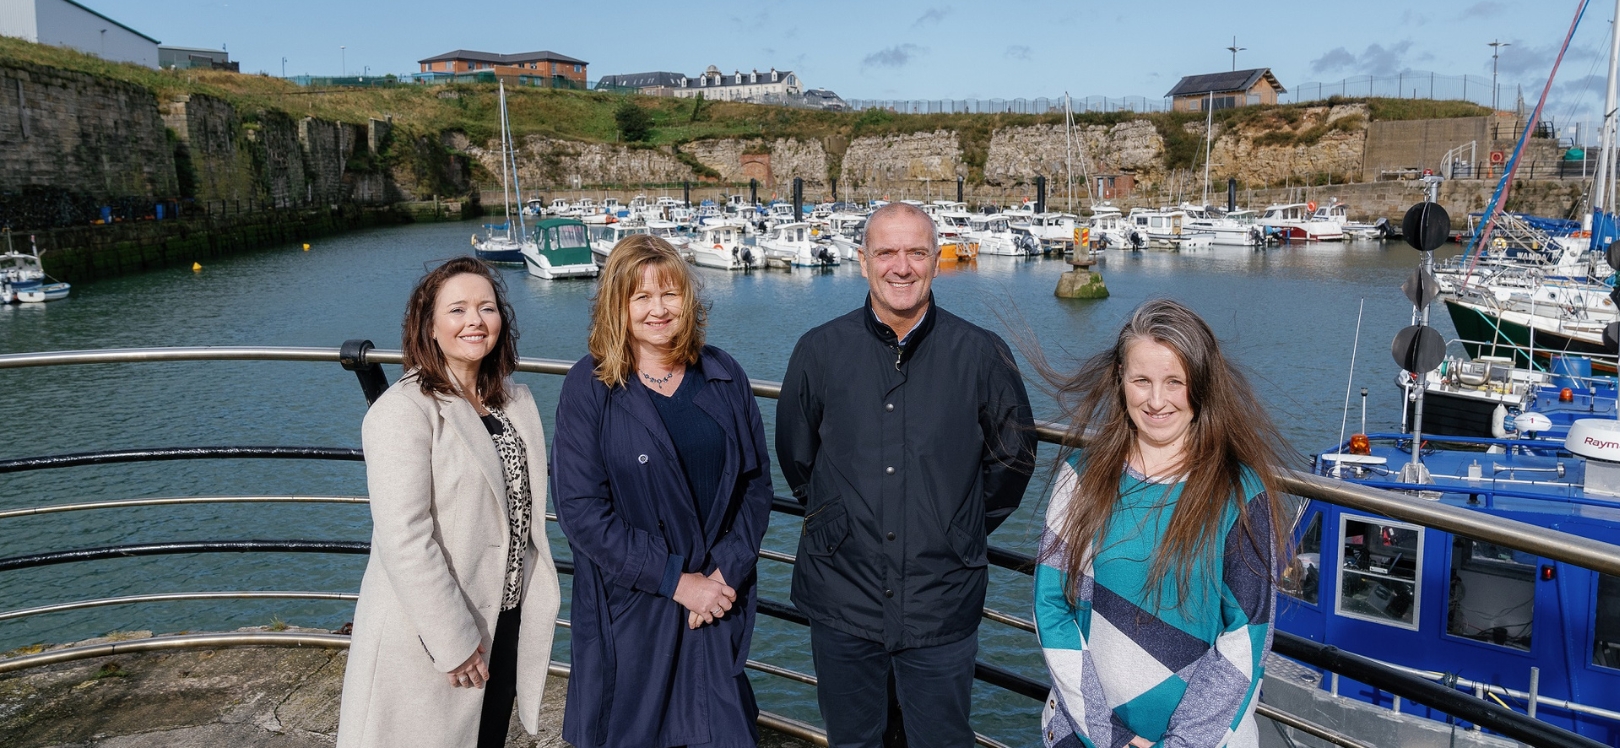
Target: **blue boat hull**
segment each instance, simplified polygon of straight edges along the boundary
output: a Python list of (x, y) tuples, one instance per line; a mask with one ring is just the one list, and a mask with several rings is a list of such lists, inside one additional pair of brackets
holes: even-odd
[(475, 249), (476, 256), (485, 262), (503, 264), (515, 264), (520, 265), (524, 264), (523, 255), (520, 248), (513, 248), (508, 250), (493, 250)]

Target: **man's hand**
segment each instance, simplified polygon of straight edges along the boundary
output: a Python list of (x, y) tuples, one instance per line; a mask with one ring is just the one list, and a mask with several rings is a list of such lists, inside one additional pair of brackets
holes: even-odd
[[(688, 616), (688, 621), (689, 629), (695, 629), (712, 621), (705, 621), (698, 613), (689, 611)], [(707, 577), (724, 585), (725, 581), (722, 572), (718, 568)]]

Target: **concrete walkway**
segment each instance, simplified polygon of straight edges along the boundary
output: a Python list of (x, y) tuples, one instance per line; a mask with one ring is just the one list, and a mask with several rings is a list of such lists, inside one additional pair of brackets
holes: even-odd
[[(0, 675), (0, 747), (13, 748), (321, 748), (334, 745), (347, 649), (244, 647), (126, 654), (56, 664)], [(553, 675), (548, 680), (538, 736), (527, 735), (513, 716), (506, 746), (527, 748), (567, 746), (560, 733), (567, 679)], [(773, 748), (808, 748), (809, 744), (763, 730), (761, 745)], [(148, 631), (119, 636), (119, 640), (151, 636)], [(107, 643), (108, 639), (96, 639), (67, 646)], [(11, 652), (8, 657), (32, 652)]]

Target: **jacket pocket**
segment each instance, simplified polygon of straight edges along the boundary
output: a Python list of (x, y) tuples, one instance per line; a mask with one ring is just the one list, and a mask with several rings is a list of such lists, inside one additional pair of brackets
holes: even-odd
[(849, 533), (847, 515), (839, 499), (832, 499), (818, 511), (806, 518), (803, 531), (805, 552), (813, 556), (829, 556), (833, 554)]
[(987, 567), (987, 540), (982, 533), (969, 533), (953, 523), (948, 531), (949, 544), (965, 566), (971, 568)]

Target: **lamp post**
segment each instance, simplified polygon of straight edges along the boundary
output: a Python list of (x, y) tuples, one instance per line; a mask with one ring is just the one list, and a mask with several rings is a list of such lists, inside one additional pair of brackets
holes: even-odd
[(342, 76), (346, 77), (346, 46), (340, 46), (341, 72)]
[(1493, 47), (1493, 64), (1492, 109), (1494, 110), (1498, 107), (1497, 77), (1499, 50), (1502, 47), (1511, 46), (1511, 43), (1505, 43), (1498, 41), (1493, 41), (1487, 45)]
[(1232, 45), (1226, 48), (1228, 50), (1232, 53), (1232, 70), (1235, 71), (1236, 59), (1236, 54), (1240, 51), (1244, 51), (1247, 49), (1237, 46), (1236, 38), (1234, 35)]
[(286, 64), (288, 60), (285, 56), (281, 58), (282, 72), (282, 77), (286, 79)]

